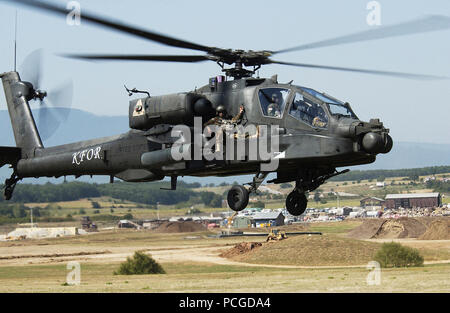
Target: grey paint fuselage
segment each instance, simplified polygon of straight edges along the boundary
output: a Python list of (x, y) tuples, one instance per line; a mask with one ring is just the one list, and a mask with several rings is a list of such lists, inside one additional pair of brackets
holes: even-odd
[[(278, 84), (274, 79), (255, 79), (247, 78), (222, 83), (213, 88), (208, 85), (191, 92), (157, 97), (137, 99), (130, 101), (130, 125), (138, 125), (138, 129), (132, 129), (128, 132), (120, 135), (45, 148), (38, 146), (27, 150), (15, 167), (18, 177), (56, 177), (68, 175), (107, 175), (114, 176), (130, 181), (148, 181), (175, 175), (207, 176), (216, 175), (223, 176), (255, 173), (259, 171), (260, 161), (233, 161), (171, 161), (167, 164), (156, 167), (148, 164), (143, 165), (141, 158), (145, 153), (154, 152), (171, 146), (178, 138), (170, 137), (169, 132), (175, 122), (185, 121), (185, 125), (193, 127), (192, 120), (184, 117), (196, 111), (191, 106), (193, 101), (204, 99), (209, 101), (213, 109), (220, 105), (224, 105), (231, 116), (237, 114), (240, 106), (245, 107), (244, 124), (265, 125), (276, 125), (284, 131), (279, 135), (280, 152), (284, 152), (276, 172), (286, 172), (300, 168), (332, 168), (374, 162), (376, 153), (368, 153), (363, 150), (354, 133), (355, 125), (362, 125), (359, 120), (346, 118), (336, 119), (328, 111), (329, 121), (326, 128), (313, 127), (296, 119), (288, 113), (295, 93), (302, 91), (299, 87), (286, 84)], [(266, 116), (262, 113), (258, 97), (258, 89), (271, 87), (289, 89), (290, 93), (281, 118), (274, 118)], [(138, 116), (133, 116), (136, 103), (144, 104), (144, 113)], [(366, 123), (362, 127), (366, 127), (367, 131), (376, 126)], [(18, 117), (12, 115), (13, 124), (17, 121)], [(21, 105), (28, 106), (25, 100)]]

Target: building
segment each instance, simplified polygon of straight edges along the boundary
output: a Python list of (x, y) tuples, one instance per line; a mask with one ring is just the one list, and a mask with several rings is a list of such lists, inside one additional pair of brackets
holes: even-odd
[(252, 221), (251, 217), (247, 216), (241, 216), (239, 215), (232, 219), (232, 227), (237, 228), (248, 228), (252, 226)]
[(385, 205), (385, 200), (380, 198), (374, 197), (367, 197), (360, 200), (360, 206), (364, 208), (369, 207), (376, 206), (381, 207)]
[(117, 225), (119, 229), (120, 228), (133, 228), (140, 229), (141, 227), (141, 226), (137, 224), (132, 221), (128, 220), (120, 220)]
[(284, 216), (281, 212), (273, 211), (271, 212), (261, 212), (255, 213), (252, 217), (252, 225), (255, 227), (267, 227), (280, 226), (284, 225), (284, 221), (285, 217)]
[(388, 194), (385, 199), (385, 204), (386, 208), (391, 209), (396, 209), (400, 207), (405, 208), (415, 208), (434, 207), (438, 207), (442, 205), (441, 197), (440, 193), (414, 193), (412, 194)]

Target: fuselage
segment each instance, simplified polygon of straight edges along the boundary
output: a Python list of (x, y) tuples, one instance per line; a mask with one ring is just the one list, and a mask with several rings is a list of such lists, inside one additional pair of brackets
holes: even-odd
[[(250, 130), (253, 125), (257, 131), (253, 135), (257, 137), (261, 135), (261, 128), (265, 126), (277, 128), (277, 151), (272, 151), (272, 157), (277, 159), (278, 164), (274, 172), (288, 172), (300, 168), (332, 168), (370, 163), (374, 161), (377, 153), (387, 153), (392, 145), (386, 130), (378, 120), (372, 120), (368, 123), (361, 122), (353, 112), (349, 105), (325, 94), (319, 93), (312, 89), (288, 84), (280, 84), (274, 79), (260, 79), (249, 78), (210, 84), (191, 92), (163, 96), (141, 98), (130, 101), (129, 119), (132, 129), (124, 134), (47, 148), (39, 147), (35, 148), (31, 157), (22, 158), (17, 165), (17, 174), (21, 177), (56, 177), (70, 175), (105, 175), (114, 176), (127, 181), (149, 181), (161, 179), (165, 176), (224, 176), (256, 173), (261, 171), (260, 163), (269, 162), (260, 158), (229, 159), (215, 160), (195, 159), (191, 150), (191, 159), (174, 160), (168, 151), (180, 142), (179, 136), (171, 132), (178, 125), (184, 125), (194, 132), (199, 126), (193, 122), (193, 116), (201, 117), (203, 123), (213, 115), (214, 109), (220, 105), (224, 106), (230, 116), (237, 115), (240, 106), (244, 107), (245, 113), (240, 125)], [(193, 135), (181, 142), (186, 145), (189, 140), (193, 141)], [(250, 154), (252, 149), (247, 148), (246, 153)], [(191, 145), (192, 150), (197, 146)]]

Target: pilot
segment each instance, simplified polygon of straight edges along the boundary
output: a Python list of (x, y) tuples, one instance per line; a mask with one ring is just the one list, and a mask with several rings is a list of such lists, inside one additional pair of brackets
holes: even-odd
[(300, 118), (300, 109), (298, 103), (299, 102), (294, 102), (292, 105), (292, 106), (289, 112), (291, 115), (297, 118)]
[(268, 116), (275, 117), (281, 117), (281, 111), (279, 102), (279, 98), (277, 94), (275, 93), (273, 94), (272, 95), (272, 100), (271, 104), (269, 104), (267, 108), (267, 112)]
[(291, 114), (292, 115), (298, 119), (307, 122), (309, 122), (308, 115), (307, 110), (308, 112), (308, 105), (303, 101), (298, 101), (294, 102)]
[(326, 127), (327, 124), (325, 114), (321, 108), (317, 108), (317, 113), (312, 122), (312, 125), (315, 127)]
[(310, 116), (308, 114), (308, 109), (310, 105), (309, 105), (305, 102), (302, 101), (301, 106), (299, 107), (301, 118), (304, 122), (311, 123)]

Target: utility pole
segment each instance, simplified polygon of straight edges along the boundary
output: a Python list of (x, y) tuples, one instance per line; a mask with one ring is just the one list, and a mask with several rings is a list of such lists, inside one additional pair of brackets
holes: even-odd
[(160, 220), (159, 211), (159, 202), (156, 203), (157, 215), (157, 219)]

